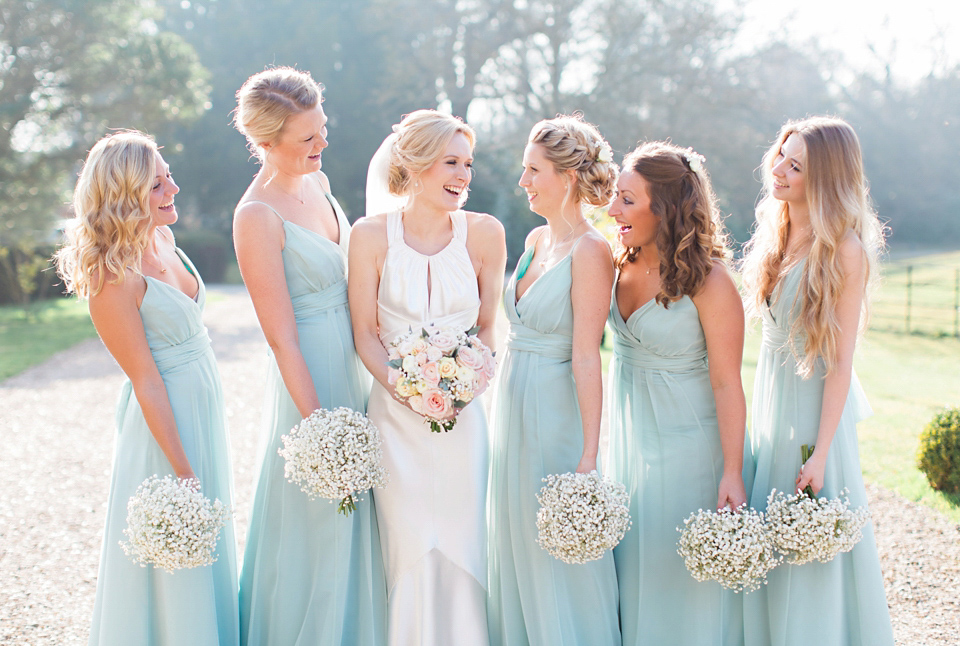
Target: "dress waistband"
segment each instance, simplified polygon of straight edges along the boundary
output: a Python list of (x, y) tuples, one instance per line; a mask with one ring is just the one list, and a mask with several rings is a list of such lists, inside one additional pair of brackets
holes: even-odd
[(180, 343), (152, 350), (153, 357), (159, 371), (163, 373), (187, 363), (197, 360), (209, 350), (211, 343), (205, 327), (196, 334)]
[(765, 322), (762, 328), (762, 345), (773, 350), (779, 350), (789, 348), (789, 331), (783, 329), (777, 325)]
[(531, 352), (547, 358), (570, 361), (572, 357), (572, 337), (565, 334), (543, 333), (518, 323), (511, 323), (508, 332), (506, 345), (510, 350)]
[(636, 346), (623, 341), (615, 336), (613, 347), (615, 357), (632, 366), (643, 369), (648, 369), (679, 373), (692, 372), (704, 368), (707, 364), (706, 353), (695, 355), (669, 356), (655, 355)]
[(347, 283), (344, 279), (320, 291), (301, 295), (293, 298), (292, 303), (296, 320), (301, 321), (326, 310), (347, 305)]

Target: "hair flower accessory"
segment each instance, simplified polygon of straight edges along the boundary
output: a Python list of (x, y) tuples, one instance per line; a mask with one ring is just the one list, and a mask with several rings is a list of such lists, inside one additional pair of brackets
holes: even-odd
[(613, 154), (612, 149), (607, 142), (601, 140), (593, 142), (599, 148), (596, 159), (597, 162), (610, 163), (613, 161)]
[(693, 150), (692, 147), (689, 147), (682, 153), (692, 171), (698, 174), (703, 174), (703, 164), (706, 160), (704, 156)]

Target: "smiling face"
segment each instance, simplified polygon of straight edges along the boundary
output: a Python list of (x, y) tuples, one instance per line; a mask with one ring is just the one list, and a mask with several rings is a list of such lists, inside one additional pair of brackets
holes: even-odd
[(175, 223), (178, 217), (174, 204), (174, 196), (179, 192), (179, 188), (174, 181), (167, 165), (159, 153), (156, 153), (156, 175), (149, 196), (149, 207), (153, 226), (163, 226)]
[(650, 198), (647, 183), (639, 173), (632, 169), (626, 169), (620, 174), (617, 185), (617, 193), (614, 201), (609, 208), (608, 214), (619, 224), (618, 236), (624, 246), (630, 248), (640, 248), (655, 244), (657, 232), (660, 224), (660, 218), (653, 213), (650, 207)]
[(541, 144), (531, 143), (525, 147), (523, 158), (523, 172), (518, 183), (526, 191), (527, 195), (529, 208), (534, 212), (545, 217), (549, 214), (556, 213), (561, 210), (565, 197), (569, 192), (571, 179), (567, 173), (557, 171), (553, 163), (548, 160)]
[(287, 118), (282, 131), (277, 141), (263, 145), (266, 160), (280, 171), (290, 175), (302, 175), (318, 171), (322, 166), (321, 153), (327, 146), (327, 118), (320, 104), (315, 107), (295, 114)]
[[(457, 132), (452, 137), (441, 156), (429, 167), (418, 175), (414, 183), (413, 195), (416, 200), (444, 211), (454, 211), (460, 208), (466, 199), (468, 188), (472, 178), (472, 169), (473, 159), (470, 141), (463, 133)], [(417, 189), (417, 180), (420, 185)]]
[(772, 194), (776, 199), (797, 205), (805, 205), (807, 200), (805, 191), (804, 170), (806, 159), (806, 149), (804, 141), (796, 132), (788, 136), (781, 146), (779, 154), (775, 157), (771, 172), (773, 180)]

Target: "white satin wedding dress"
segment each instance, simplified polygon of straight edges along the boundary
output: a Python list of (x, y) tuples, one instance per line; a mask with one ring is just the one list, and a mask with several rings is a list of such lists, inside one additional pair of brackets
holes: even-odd
[[(391, 394), (375, 381), (369, 398), (368, 415), (379, 429), (383, 440), (384, 463), (389, 473), (388, 487), (374, 492), (387, 581), (389, 606), (388, 632), (390, 646), (429, 645), (487, 646), (485, 513), (488, 463), (487, 425), (482, 402), (476, 401), (464, 408), (451, 432), (432, 433), (423, 418), (393, 399)], [(466, 248), (467, 224), (463, 210), (450, 214), (454, 235), (447, 247), (428, 257), (405, 245), (401, 212), (387, 215), (388, 248), (378, 292), (378, 320), (380, 337), (385, 346), (400, 335), (425, 324), (450, 325), (466, 330), (476, 325), (480, 303), (477, 277)]]

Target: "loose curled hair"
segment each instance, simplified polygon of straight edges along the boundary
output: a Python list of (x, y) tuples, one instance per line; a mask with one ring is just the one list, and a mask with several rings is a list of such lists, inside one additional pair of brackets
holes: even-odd
[(66, 290), (86, 299), (98, 293), (107, 279), (115, 285), (123, 282), (126, 268), (140, 274), (142, 255), (148, 242), (151, 218), (149, 199), (156, 175), (157, 145), (149, 136), (137, 131), (120, 131), (100, 139), (90, 151), (85, 161), (76, 186), (73, 199), (74, 218), (66, 229), (66, 242), (54, 256), (58, 273), (64, 281)]
[[(727, 238), (716, 202), (716, 198), (706, 169), (699, 163), (699, 170), (694, 170), (685, 156), (688, 151), (666, 142), (648, 142), (628, 154), (623, 161), (623, 171), (634, 171), (643, 179), (650, 201), (650, 211), (660, 219), (656, 237), (660, 269), (660, 289), (655, 301), (665, 307), (685, 296), (694, 296), (701, 290), (716, 260), (727, 256)], [(615, 254), (615, 265), (619, 269), (636, 260), (640, 248), (619, 246)]]
[(573, 169), (576, 179), (571, 197), (577, 203), (584, 203), (597, 207), (603, 207), (610, 203), (614, 194), (618, 172), (617, 166), (612, 160), (602, 161), (603, 152), (611, 149), (595, 126), (584, 121), (581, 114), (577, 113), (541, 121), (533, 126), (527, 143), (541, 145), (545, 156), (558, 173)]
[(860, 320), (861, 331), (868, 321), (870, 284), (875, 279), (879, 255), (884, 246), (883, 228), (870, 204), (859, 141), (853, 128), (841, 119), (829, 117), (813, 117), (785, 124), (762, 160), (763, 190), (756, 211), (757, 222), (753, 237), (747, 244), (742, 266), (748, 313), (758, 317), (783, 275), (783, 263), (790, 226), (789, 205), (773, 197), (773, 167), (784, 143), (793, 134), (799, 135), (806, 147), (804, 168), (805, 191), (813, 237), (796, 303), (798, 313), (790, 334), (790, 341), (798, 360), (798, 373), (804, 377), (812, 375), (818, 358), (822, 360), (827, 373), (836, 366), (839, 337), (839, 323), (836, 316), (837, 304), (845, 282), (840, 256), (841, 244), (850, 232), (858, 238), (866, 265), (864, 284), (865, 292)]
[(275, 143), (281, 135), (287, 119), (291, 116), (314, 108), (322, 102), (322, 86), (313, 79), (309, 73), (289, 67), (273, 67), (248, 77), (236, 94), (237, 102), (233, 120), (234, 126), (246, 137), (249, 151), (263, 163), (265, 156), (263, 150), (264, 145)]
[(416, 176), (429, 168), (443, 155), (449, 143), (457, 133), (463, 134), (468, 140), (471, 150), (475, 147), (476, 137), (474, 130), (460, 119), (451, 115), (428, 109), (421, 109), (406, 115), (399, 124), (392, 126), (396, 137), (391, 147), (388, 166), (387, 187), (390, 193), (396, 196), (407, 196), (412, 193)]

